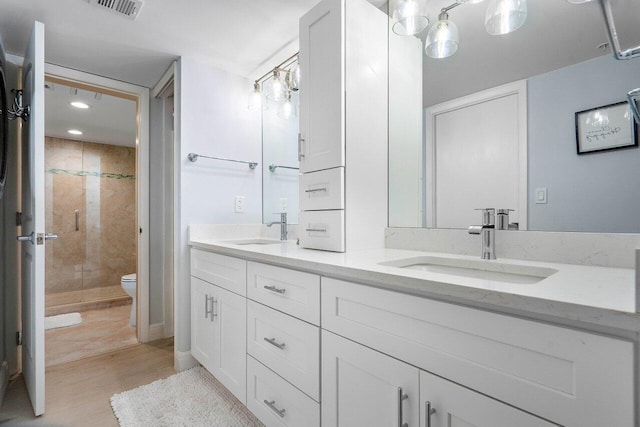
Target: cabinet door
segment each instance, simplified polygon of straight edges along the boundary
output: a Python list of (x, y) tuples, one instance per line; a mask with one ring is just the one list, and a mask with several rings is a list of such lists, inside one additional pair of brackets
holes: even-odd
[(343, 166), (345, 158), (344, 93), (344, 25), (343, 0), (326, 0), (321, 2), (300, 19), (300, 50), (299, 61), (301, 73), (305, 76), (300, 83), (300, 131), (301, 137), (300, 172), (303, 173)]
[(322, 331), (322, 427), (339, 427), (402, 426), (406, 423), (407, 427), (417, 427), (419, 416), (419, 369), (328, 332)]
[(214, 356), (213, 356), (215, 347), (214, 342), (214, 331), (216, 326), (213, 321), (211, 314), (214, 296), (214, 287), (200, 279), (191, 276), (191, 352), (194, 358), (208, 370), (212, 372)]
[[(444, 379), (425, 372), (420, 371), (420, 398), (421, 402), (420, 417), (420, 425), (435, 427), (549, 427), (556, 425), (510, 406)], [(427, 415), (429, 408), (432, 414)]]
[(216, 286), (211, 286), (214, 290), (213, 311), (211, 315), (214, 319), (213, 342), (214, 348), (212, 366), (210, 370), (212, 374), (236, 396), (242, 403), (246, 403), (246, 298)]

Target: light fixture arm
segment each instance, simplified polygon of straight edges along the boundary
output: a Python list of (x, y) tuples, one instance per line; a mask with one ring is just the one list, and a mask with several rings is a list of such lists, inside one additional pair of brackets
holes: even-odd
[(300, 52), (296, 52), (296, 53), (277, 65), (272, 69), (267, 72), (254, 81), (254, 86), (259, 83), (266, 78), (271, 75), (277, 70), (279, 71), (284, 69), (285, 67), (290, 65), (292, 63), (298, 58)]
[(452, 9), (456, 7), (461, 5), (462, 4), (457, 2), (442, 8), (438, 17), (439, 20), (448, 20), (448, 12)]

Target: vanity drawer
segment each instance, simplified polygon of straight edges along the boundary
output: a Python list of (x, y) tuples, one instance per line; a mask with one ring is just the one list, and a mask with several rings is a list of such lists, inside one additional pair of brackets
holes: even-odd
[(322, 327), (423, 369), (554, 422), (568, 426), (633, 425), (635, 395), (633, 381), (634, 348), (631, 342), (546, 324), (327, 278), (322, 278)]
[(319, 342), (319, 328), (257, 303), (249, 300), (247, 315), (247, 352), (265, 365), (311, 397), (319, 402), (319, 377), (320, 373), (319, 362), (320, 347)]
[(331, 210), (329, 211), (301, 211), (299, 216), (300, 220), (300, 227), (299, 236), (300, 246), (304, 248), (341, 252), (345, 252), (345, 210)]
[(247, 261), (196, 249), (191, 249), (191, 275), (228, 290), (246, 297), (246, 281)]
[(320, 277), (316, 275), (248, 261), (247, 270), (248, 283), (247, 290), (248, 298), (316, 325), (320, 324)]
[(274, 426), (291, 426), (320, 427), (320, 409), (317, 403), (249, 355), (247, 361), (247, 406), (267, 427)]
[(304, 211), (344, 209), (344, 167), (339, 167), (300, 175), (299, 193), (300, 209)]

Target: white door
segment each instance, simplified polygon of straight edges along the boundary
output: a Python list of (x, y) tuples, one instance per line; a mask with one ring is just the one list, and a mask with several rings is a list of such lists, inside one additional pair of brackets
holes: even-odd
[(419, 412), (419, 369), (361, 345), (323, 330), (322, 335), (322, 427), (359, 427), (382, 426), (418, 426)]
[(420, 398), (422, 403), (420, 413), (421, 420), (420, 425), (435, 427), (548, 427), (556, 425), (510, 406), (461, 386), (437, 376), (421, 371), (420, 376)]
[(22, 149), (22, 230), (23, 236), (18, 237), (22, 242), (22, 370), (35, 415), (43, 415), (45, 408), (44, 311), (45, 303), (45, 259), (44, 172), (44, 24), (35, 22), (27, 49), (25, 53), (22, 72), (23, 84), (23, 105), (29, 105), (30, 115), (27, 121), (23, 122)]
[(304, 173), (336, 167), (344, 166), (345, 157), (344, 96), (344, 78), (343, 71), (344, 57), (343, 0), (323, 0), (300, 19), (300, 50), (299, 61), (301, 73), (304, 77), (300, 83), (300, 157), (300, 172)]

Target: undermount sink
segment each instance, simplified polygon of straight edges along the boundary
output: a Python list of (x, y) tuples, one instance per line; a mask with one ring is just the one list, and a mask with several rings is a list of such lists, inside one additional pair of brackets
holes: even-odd
[(518, 284), (535, 284), (554, 274), (557, 270), (549, 268), (502, 263), (494, 261), (473, 260), (427, 256), (422, 256), (379, 263), (379, 265), (436, 273), (453, 275), (463, 277)]
[(225, 243), (240, 245), (263, 245), (278, 244), (283, 242), (279, 240), (259, 238), (255, 238), (253, 239), (247, 239), (233, 240), (225, 241)]

